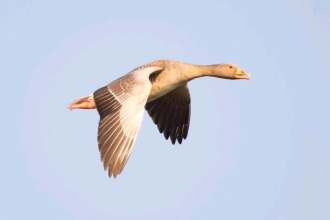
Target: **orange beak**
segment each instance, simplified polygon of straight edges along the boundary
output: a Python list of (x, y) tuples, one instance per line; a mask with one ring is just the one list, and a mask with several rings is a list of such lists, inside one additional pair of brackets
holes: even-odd
[(238, 67), (237, 66), (236, 72), (235, 74), (236, 78), (240, 79), (244, 79), (249, 80), (250, 78), (250, 74), (247, 73)]

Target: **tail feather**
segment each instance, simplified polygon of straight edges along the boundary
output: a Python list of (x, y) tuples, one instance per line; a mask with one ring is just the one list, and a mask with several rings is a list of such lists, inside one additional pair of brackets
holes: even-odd
[(93, 95), (91, 95), (83, 97), (73, 100), (68, 108), (70, 111), (74, 109), (91, 109), (95, 108), (95, 104), (94, 100)]

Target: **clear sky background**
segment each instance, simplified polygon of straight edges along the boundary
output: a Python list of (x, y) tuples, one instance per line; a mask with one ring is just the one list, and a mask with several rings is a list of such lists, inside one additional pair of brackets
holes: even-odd
[[(330, 0), (270, 0), (180, 1), (176, 0), (156, 1), (62, 1), (5, 1), (0, 2), (1, 121), (0, 188), (0, 219), (254, 219), (330, 219)], [(189, 83), (192, 101), (191, 124), (188, 137), (181, 145), (173, 145), (160, 134), (150, 117), (146, 114), (132, 154), (123, 172), (115, 179), (109, 179), (100, 160), (96, 137), (99, 116), (95, 110), (80, 110), (69, 112), (66, 108), (73, 99), (87, 95), (138, 66), (151, 61), (165, 58), (198, 64), (233, 62), (252, 75), (251, 81), (233, 81), (214, 78), (201, 78)]]

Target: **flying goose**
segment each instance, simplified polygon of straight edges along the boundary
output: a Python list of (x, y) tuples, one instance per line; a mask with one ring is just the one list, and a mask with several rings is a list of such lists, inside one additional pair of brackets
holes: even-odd
[(166, 139), (170, 138), (173, 145), (176, 141), (181, 144), (183, 139), (187, 139), (190, 117), (190, 96), (187, 84), (189, 81), (199, 77), (209, 76), (226, 79), (249, 79), (250, 75), (237, 66), (233, 64), (197, 65), (170, 60), (160, 60), (151, 62), (136, 68), (130, 72), (105, 86), (100, 88), (90, 95), (74, 100), (68, 108), (69, 110), (76, 109), (91, 109), (96, 108), (100, 116), (98, 131), (98, 143), (101, 159), (104, 165), (104, 169), (108, 171), (109, 177), (114, 176), (114, 178), (121, 173), (127, 162), (133, 147), (142, 122), (144, 109), (145, 108), (155, 124), (156, 124), (160, 133), (163, 133)]

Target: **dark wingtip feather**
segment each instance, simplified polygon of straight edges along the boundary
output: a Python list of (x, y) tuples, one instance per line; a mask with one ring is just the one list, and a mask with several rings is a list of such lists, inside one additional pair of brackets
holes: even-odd
[(176, 137), (175, 132), (172, 132), (176, 129), (173, 129), (170, 136), (171, 141), (173, 145), (174, 145), (176, 141)]
[(170, 137), (171, 139), (172, 144), (174, 145), (176, 141), (177, 133), (177, 126), (172, 129)]
[(163, 133), (166, 140), (168, 140), (168, 139), (170, 135), (169, 128), (167, 128), (163, 131), (165, 132)]
[(177, 137), (178, 143), (181, 144), (182, 142), (182, 129), (180, 128), (184, 125), (181, 124), (179, 127)]
[(177, 141), (180, 145), (183, 140), (187, 138), (188, 131), (189, 127), (190, 115), (190, 98), (189, 91), (187, 85), (184, 85), (179, 87), (165, 95), (150, 102), (146, 104), (145, 108), (151, 117), (153, 121), (157, 126), (159, 132), (163, 134), (166, 140), (170, 139), (173, 146)]
[(182, 132), (182, 136), (185, 140), (187, 138), (189, 126), (188, 124), (183, 124), (182, 127), (183, 125)]
[(163, 124), (160, 123), (158, 124), (157, 125), (157, 126), (159, 133), (163, 133), (163, 127), (160, 126)]

